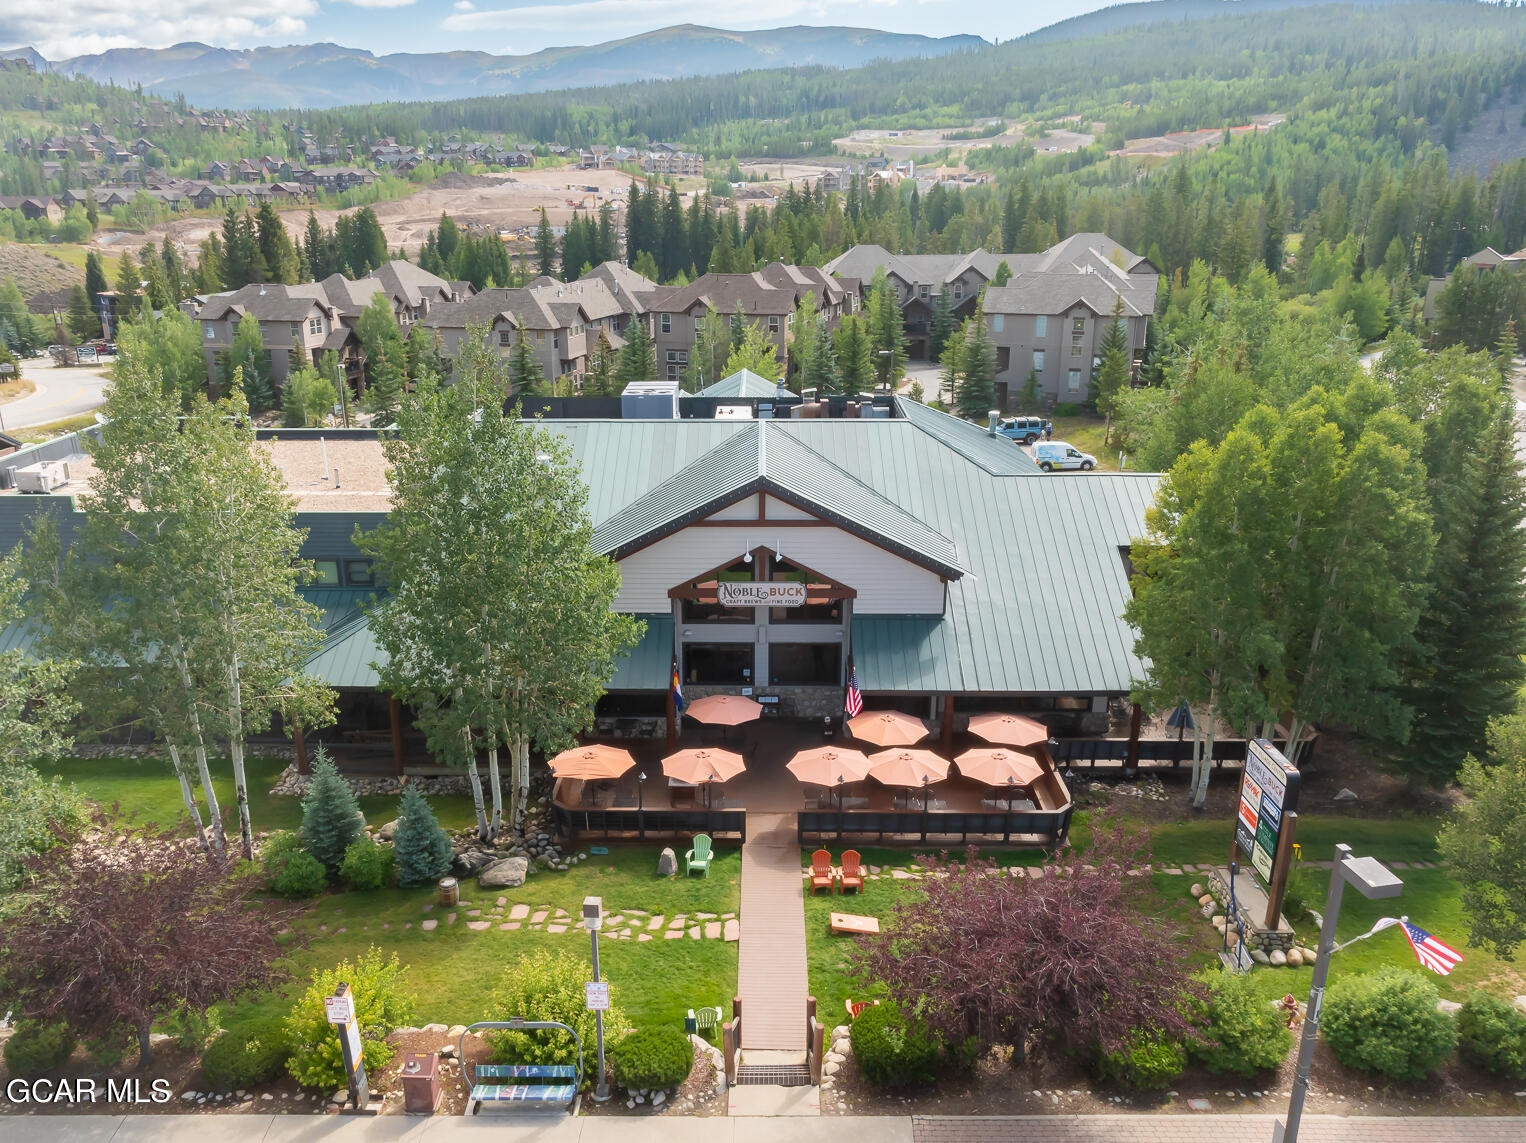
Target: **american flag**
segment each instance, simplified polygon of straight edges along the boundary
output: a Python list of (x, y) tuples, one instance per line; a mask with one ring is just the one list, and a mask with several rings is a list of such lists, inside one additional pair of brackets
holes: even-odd
[(850, 718), (856, 717), (863, 711), (863, 699), (856, 680), (856, 669), (850, 671), (850, 676), (845, 699), (845, 711)]
[(1462, 955), (1435, 937), (1407, 921), (1400, 922), (1405, 934), (1421, 965), (1441, 975), (1448, 975), (1455, 966), (1463, 960)]

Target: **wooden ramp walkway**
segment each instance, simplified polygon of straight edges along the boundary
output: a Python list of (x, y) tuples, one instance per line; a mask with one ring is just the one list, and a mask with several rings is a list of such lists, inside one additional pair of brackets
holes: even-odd
[(744, 1050), (804, 1052), (808, 986), (802, 875), (796, 813), (748, 812), (742, 857), (739, 968), (739, 994), (742, 1000), (742, 1046)]

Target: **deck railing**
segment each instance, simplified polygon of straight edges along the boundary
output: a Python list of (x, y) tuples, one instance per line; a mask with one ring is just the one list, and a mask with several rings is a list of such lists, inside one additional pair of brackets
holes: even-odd
[(895, 811), (802, 811), (798, 817), (798, 833), (801, 843), (853, 838), (882, 840), (914, 837), (923, 842), (930, 841), (948, 842), (956, 839), (962, 844), (973, 838), (986, 840), (999, 839), (1005, 843), (1053, 845), (1063, 842), (1067, 834), (1073, 809), (1067, 806), (1064, 810), (1003, 812)]
[(746, 812), (741, 809), (706, 809), (702, 807), (679, 809), (659, 809), (568, 807), (552, 803), (551, 813), (558, 830), (567, 834), (634, 834), (640, 836), (689, 836), (697, 833), (738, 838), (745, 841)]

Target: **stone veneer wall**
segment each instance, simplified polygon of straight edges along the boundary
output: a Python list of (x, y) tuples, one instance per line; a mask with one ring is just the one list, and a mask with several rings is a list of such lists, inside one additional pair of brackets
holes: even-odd
[[(774, 686), (755, 688), (752, 696), (755, 700), (761, 696), (779, 696), (777, 707), (780, 717), (818, 719), (843, 715), (845, 687), (800, 687)], [(717, 694), (741, 694), (741, 686), (712, 686), (686, 685), (683, 692), (686, 701)]]
[[(1280, 950), (1285, 953), (1298, 945), (1297, 936), (1284, 918), (1279, 918), (1281, 925), (1277, 930), (1267, 930), (1243, 903), (1236, 899), (1235, 912), (1245, 934), (1245, 942), (1248, 948), (1266, 951)], [(1223, 870), (1215, 869), (1209, 872), (1209, 888), (1227, 913), (1230, 900), (1230, 888)]]

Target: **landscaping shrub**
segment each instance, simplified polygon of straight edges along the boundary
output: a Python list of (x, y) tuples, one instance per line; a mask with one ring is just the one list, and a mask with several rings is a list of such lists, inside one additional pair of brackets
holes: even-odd
[(1465, 1000), (1456, 1016), (1459, 1053), (1469, 1065), (1503, 1078), (1518, 1080), (1526, 1078), (1526, 1015), (1505, 1000), (1476, 991)]
[(399, 807), (393, 842), (397, 883), (401, 888), (431, 883), (446, 874), (451, 868), (453, 852), (449, 837), (439, 825), (427, 800), (414, 785), (405, 788)]
[(1349, 1067), (1378, 1073), (1394, 1081), (1424, 1079), (1452, 1051), (1458, 1035), (1452, 1018), (1437, 1010), (1438, 991), (1433, 983), (1419, 973), (1387, 969), (1339, 980), (1330, 990), (1321, 1023), (1324, 1036), (1339, 1061)]
[[(491, 1019), (505, 1021), (515, 1018), (539, 1021), (558, 1021), (573, 1027), (581, 1038), (585, 1051), (595, 1043), (595, 1014), (586, 1009), (584, 983), (592, 978), (589, 964), (572, 952), (539, 951), (524, 956), (507, 968), (492, 999)], [(495, 1062), (531, 1064), (575, 1064), (577, 1054), (572, 1038), (556, 1030), (522, 1032), (505, 1030), (488, 1033)], [(613, 1007), (603, 1014), (606, 1043), (620, 1040), (629, 1026), (621, 1009)], [(594, 1083), (593, 1067), (585, 1072), (585, 1087)]]
[(300, 839), (294, 833), (283, 831), (268, 839), (262, 847), (260, 856), (261, 866), (271, 891), (280, 896), (295, 899), (311, 897), (323, 891), (327, 883), (323, 866), (302, 848)]
[(183, 1005), (161, 1021), (161, 1031), (173, 1037), (178, 1047), (192, 1053), (199, 1052), (220, 1029), (215, 1010), (201, 1011)]
[(1093, 1069), (1099, 1079), (1139, 1091), (1163, 1089), (1170, 1086), (1187, 1066), (1187, 1051), (1183, 1044), (1159, 1034), (1136, 1032), (1130, 1035), (1123, 1048), (1115, 1052), (1102, 1052), (1095, 1058)]
[(321, 864), (330, 880), (337, 878), (348, 847), (361, 835), (364, 819), (355, 796), (331, 759), (320, 749), (314, 755), (312, 779), (302, 798), (301, 838), (305, 850)]
[(67, 1063), (76, 1045), (76, 1039), (65, 1024), (45, 1024), (28, 1020), (18, 1022), (15, 1030), (4, 1046), (4, 1059), (7, 1069), (13, 1077), (32, 1079), (60, 1070)]
[(1081, 415), (1086, 411), (1082, 403), (1072, 402), (1058, 402), (1053, 409), (1053, 416), (1063, 418), (1076, 417)]
[(340, 876), (349, 887), (356, 890), (370, 890), (380, 888), (389, 879), (394, 859), (391, 847), (380, 845), (368, 836), (362, 835), (350, 844), (346, 850), (340, 869)]
[(854, 1057), (865, 1076), (877, 1085), (889, 1089), (913, 1088), (931, 1083), (935, 1077), (939, 1051), (938, 1041), (917, 1019), (905, 1017), (899, 1004), (887, 1001), (864, 1010), (852, 1023), (850, 1036)]
[(0, 767), (0, 890), (9, 889), (22, 880), (22, 862), (59, 844), (59, 838), (53, 831), (53, 824), (80, 825), (86, 818), (85, 801), (73, 785), (66, 785), (56, 778), (46, 779), (28, 766), (8, 764)]
[(1201, 1038), (1189, 1042), (1188, 1053), (1192, 1060), (1213, 1074), (1228, 1074), (1248, 1077), (1281, 1064), (1291, 1047), (1292, 1037), (1284, 1017), (1258, 993), (1249, 976), (1215, 973), (1206, 981), (1206, 995), (1196, 1022)]
[(273, 1082), (286, 1072), (291, 1049), (281, 1016), (273, 1014), (226, 1031), (208, 1046), (202, 1058), (203, 1079), (207, 1087), (215, 1091), (232, 1091), (251, 1088)]
[(689, 1076), (693, 1063), (693, 1046), (687, 1035), (677, 1028), (658, 1026), (633, 1031), (611, 1046), (608, 1053), (609, 1064), (615, 1082), (629, 1092), (667, 1090), (678, 1086)]
[(95, 1068), (102, 1071), (114, 1071), (131, 1054), (137, 1053), (138, 1045), (135, 1034), (124, 1028), (116, 1027), (103, 1034), (86, 1038), (83, 1043), (84, 1048)]
[(400, 990), (397, 979), (402, 970), (395, 953), (385, 961), (380, 950), (374, 946), (354, 962), (344, 961), (333, 969), (315, 972), (305, 993), (292, 1008), (283, 1025), (291, 1047), (287, 1070), (302, 1085), (330, 1089), (344, 1086), (346, 1079), (338, 1030), (327, 1022), (323, 998), (332, 995), (339, 981), (348, 981), (363, 1039), (363, 1059), (368, 1072), (373, 1075), (393, 1058), (396, 1050), (384, 1041), (387, 1035), (413, 1018), (413, 1004)]

